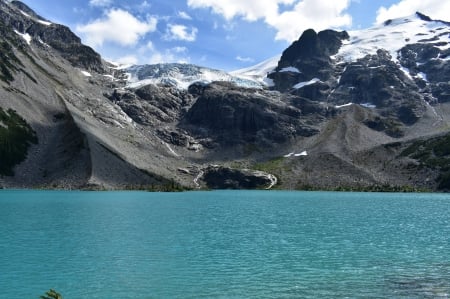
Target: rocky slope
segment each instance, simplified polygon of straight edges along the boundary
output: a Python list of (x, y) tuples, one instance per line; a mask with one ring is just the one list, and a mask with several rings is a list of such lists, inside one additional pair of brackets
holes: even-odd
[(279, 57), (231, 74), (194, 65), (164, 64), (120, 68), (103, 60), (95, 51), (83, 45), (68, 28), (43, 19), (22, 3), (0, 1), (0, 159), (0, 187), (87, 188), (144, 188), (160, 190), (177, 189), (181, 186), (196, 188), (375, 189), (413, 189), (448, 190), (450, 147), (448, 143), (450, 114), (450, 24), (442, 21), (434, 21), (421, 14), (402, 19), (386, 21), (382, 26), (354, 32), (321, 31), (308, 30)]

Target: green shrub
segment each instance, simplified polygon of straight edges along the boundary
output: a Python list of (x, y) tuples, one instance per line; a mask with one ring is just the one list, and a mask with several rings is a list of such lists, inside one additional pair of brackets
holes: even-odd
[(36, 134), (23, 118), (20, 117), (14, 110), (10, 109), (6, 112), (0, 107), (0, 175), (14, 176), (13, 167), (25, 160), (30, 144), (39, 142), (38, 141)]
[(13, 72), (17, 71), (17, 67), (13, 64), (17, 64), (21, 65), (20, 61), (17, 58), (14, 53), (12, 48), (9, 43), (8, 43), (4, 41), (0, 42), (0, 80), (5, 81), (3, 82), (9, 83), (13, 81), (14, 80), (13, 76)]
[(438, 189), (443, 190), (450, 190), (450, 134), (446, 134), (446, 135), (429, 139), (424, 141), (417, 141), (412, 144), (401, 153), (401, 156), (408, 156), (420, 162), (420, 167), (424, 167), (438, 171), (439, 175), (436, 181), (438, 184)]

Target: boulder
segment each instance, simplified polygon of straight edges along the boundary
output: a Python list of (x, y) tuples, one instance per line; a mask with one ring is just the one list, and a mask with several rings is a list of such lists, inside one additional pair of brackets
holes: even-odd
[(210, 166), (205, 169), (202, 179), (206, 184), (208, 188), (215, 189), (271, 189), (277, 182), (277, 178), (270, 174), (260, 171), (245, 169), (235, 169), (219, 166)]

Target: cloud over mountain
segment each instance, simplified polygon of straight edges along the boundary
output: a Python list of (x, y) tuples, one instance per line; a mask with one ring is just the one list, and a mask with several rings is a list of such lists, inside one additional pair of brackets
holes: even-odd
[(377, 15), (376, 22), (381, 23), (386, 20), (401, 17), (408, 15), (411, 15), (418, 11), (430, 16), (434, 19), (438, 19), (447, 20), (449, 16), (450, 8), (450, 1), (434, 0), (402, 0), (396, 4), (392, 5), (387, 8), (383, 6), (377, 11)]
[(187, 3), (192, 8), (209, 8), (215, 13), (221, 15), (227, 20), (239, 17), (247, 21), (252, 22), (262, 20), (268, 25), (277, 31), (275, 39), (280, 40), (292, 41), (298, 38), (303, 31), (309, 28), (313, 28), (317, 30), (335, 27), (341, 27), (350, 26), (352, 22), (351, 16), (345, 12), (350, 5), (351, 0), (337, 0), (332, 2), (325, 0), (252, 0), (245, 1), (231, 0), (214, 1), (216, 0), (188, 0)]

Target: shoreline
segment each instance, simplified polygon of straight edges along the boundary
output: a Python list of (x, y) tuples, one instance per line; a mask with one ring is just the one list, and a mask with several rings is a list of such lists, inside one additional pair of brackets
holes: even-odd
[(141, 187), (107, 188), (98, 186), (83, 188), (60, 188), (48, 187), (26, 188), (6, 188), (0, 185), (0, 191), (56, 191), (79, 192), (138, 192), (161, 193), (197, 192), (222, 191), (242, 191), (289, 192), (331, 192), (354, 193), (432, 193), (434, 194), (441, 193), (445, 194), (450, 192), (443, 190), (434, 190), (422, 189), (409, 186), (384, 186), (374, 185), (376, 186), (358, 187), (354, 187), (342, 186), (334, 188), (316, 188), (312, 186), (305, 186), (305, 188), (293, 189), (283, 189), (279, 188), (269, 189), (227, 189), (189, 188), (184, 187), (180, 188), (161, 188), (149, 187), (151, 188)]

